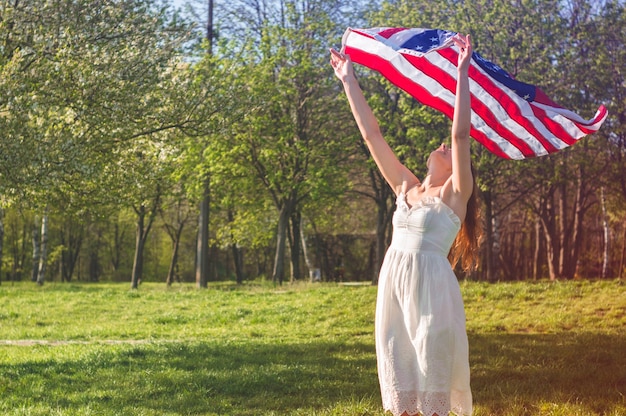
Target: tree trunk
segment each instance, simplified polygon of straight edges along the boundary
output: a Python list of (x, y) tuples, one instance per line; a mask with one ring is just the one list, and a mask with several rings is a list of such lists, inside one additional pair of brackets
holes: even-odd
[(231, 249), (233, 256), (233, 262), (235, 267), (236, 283), (238, 284), (242, 284), (244, 280), (243, 261), (243, 252), (241, 248), (235, 243), (231, 244)]
[[(137, 289), (140, 282), (143, 276), (144, 256), (144, 249), (148, 236), (157, 214), (160, 203), (160, 190), (157, 188), (157, 192), (152, 201), (152, 204), (149, 210), (143, 204), (138, 208), (134, 208), (137, 215), (136, 243), (131, 283), (131, 289)], [(148, 217), (146, 223), (146, 215)]]
[(610, 231), (606, 206), (606, 199), (604, 187), (601, 187), (601, 199), (602, 218), (603, 232), (603, 251), (602, 272), (601, 277), (605, 280), (608, 276), (609, 259), (610, 245)]
[[(196, 249), (196, 288), (208, 288), (208, 283), (210, 270), (209, 257), (209, 224), (210, 216), (210, 175), (206, 173), (203, 186), (203, 197), (200, 206), (199, 222)], [(208, 0), (207, 28), (206, 35), (208, 45), (207, 53), (210, 57), (213, 53), (213, 39), (214, 35), (213, 26), (213, 0)]]
[(284, 278), (284, 261), (288, 222), (290, 211), (287, 201), (285, 202), (280, 209), (278, 227), (277, 225), (276, 247), (273, 272), (272, 277), (273, 282), (282, 285)]
[(546, 232), (546, 242), (549, 277), (550, 281), (557, 281), (559, 276), (558, 271), (558, 267), (556, 266), (557, 260), (557, 255), (558, 251), (555, 245), (556, 245), (550, 233)]
[(568, 213), (567, 204), (567, 196), (566, 187), (564, 182), (557, 187), (558, 202), (557, 206), (558, 210), (556, 232), (555, 236), (558, 240), (558, 248), (559, 246), (558, 254), (557, 273), (559, 277), (564, 277), (568, 275), (569, 259), (567, 255), (567, 247), (570, 242), (569, 240), (570, 236), (568, 231), (567, 222)]
[(166, 284), (168, 287), (172, 285), (175, 279), (176, 272), (178, 260), (178, 255), (180, 243), (180, 237), (182, 230), (182, 225), (177, 230), (175, 238), (172, 243), (173, 247), (172, 248), (172, 255), (168, 272), (166, 280)]
[(48, 230), (48, 216), (47, 212), (42, 216), (41, 231), (41, 243), (39, 261), (38, 271), (36, 280), (38, 285), (43, 285), (45, 280), (47, 257)]
[(301, 280), (302, 276), (300, 264), (301, 232), (300, 228), (301, 220), (301, 213), (294, 209), (290, 217), (291, 228), (292, 232), (291, 231), (292, 238), (288, 241), (290, 241), (291, 274), (291, 281)]
[(78, 259), (83, 240), (83, 230), (81, 225), (79, 230), (75, 230), (74, 228), (76, 224), (69, 220), (65, 222), (64, 229), (61, 234), (61, 241), (63, 246), (63, 250), (61, 254), (61, 277), (62, 281), (71, 282), (73, 275)]
[(306, 238), (304, 230), (304, 219), (301, 215), (300, 220), (301, 218), (300, 233), (302, 250), (310, 281), (312, 282), (316, 280), (319, 276), (316, 276), (316, 271), (314, 266), (311, 261), (309, 256)]
[(111, 265), (116, 276), (118, 274), (121, 262), (122, 250), (122, 246), (125, 234), (124, 230), (120, 231), (120, 227), (118, 221), (114, 225), (114, 236), (113, 240), (112, 245), (109, 245), (110, 259)]
[(497, 280), (496, 265), (496, 260), (497, 256), (496, 252), (497, 242), (495, 226), (496, 223), (494, 219), (493, 208), (493, 200), (491, 192), (488, 190), (482, 193), (483, 199), (485, 206), (484, 220), (485, 228), (484, 259), (485, 268), (484, 279), (489, 282), (493, 282)]
[[(21, 235), (17, 236), (19, 227), (16, 223), (15, 228), (17, 239), (13, 240), (12, 244), (9, 245), (12, 261), (12, 266), (9, 278), (12, 281), (22, 281), (24, 268), (27, 262), (27, 254), (30, 234), (32, 238), (32, 224), (25, 222), (21, 227)], [(8, 224), (10, 228), (12, 224)], [(31, 245), (32, 241), (30, 241)]]
[(89, 224), (88, 232), (91, 236), (88, 241), (88, 280), (92, 282), (98, 282), (101, 272), (100, 253), (102, 245), (102, 229), (94, 223)]
[(2, 275), (2, 263), (3, 253), (4, 231), (4, 211), (1, 206), (0, 209), (0, 283), (2, 279), (1, 277)]
[(2, 282), (2, 258), (4, 247), (4, 208), (3, 210), (1, 206), (0, 209), (0, 282)]
[(381, 201), (377, 201), (378, 210), (377, 211), (376, 236), (376, 246), (374, 266), (372, 272), (372, 284), (376, 285), (378, 282), (379, 275), (386, 249), (386, 237), (387, 225), (385, 221), (387, 204), (385, 200)]
[(196, 288), (205, 288), (208, 286), (209, 272), (209, 221), (210, 199), (210, 178), (208, 173), (204, 181), (204, 187), (203, 198), (200, 204), (200, 209), (198, 230), (196, 252)]
[(163, 210), (161, 208), (159, 211), (163, 220), (164, 227), (172, 242), (172, 254), (169, 268), (166, 280), (166, 284), (169, 288), (174, 282), (174, 280), (180, 280), (177, 275), (178, 269), (178, 262), (180, 245), (182, 232), (189, 217), (190, 210), (189, 210), (185, 200), (179, 197), (176, 204), (176, 219), (168, 223), (168, 221)]
[(583, 243), (582, 234), (584, 211), (584, 205), (586, 186), (584, 173), (579, 166), (576, 172), (575, 193), (571, 215), (568, 211), (567, 188), (564, 183), (558, 187), (558, 226), (556, 232), (559, 243), (558, 274), (559, 278), (572, 279), (577, 275), (578, 267), (580, 264), (578, 257)]
[(37, 280), (39, 269), (39, 263), (41, 255), (41, 240), (39, 218), (36, 216), (33, 222), (32, 235), (33, 252), (32, 259), (31, 281), (37, 282)]
[(375, 255), (372, 272), (372, 285), (377, 285), (381, 266), (393, 231), (391, 220), (394, 210), (389, 208), (388, 200), (391, 189), (385, 184), (381, 190), (377, 193), (377, 197), (375, 200), (377, 207), (376, 238), (376, 242)]
[(131, 289), (137, 289), (142, 277), (143, 267), (144, 240), (145, 230), (145, 220), (146, 210), (144, 205), (141, 205), (137, 212), (136, 242), (131, 282)]
[[(233, 256), (233, 263), (235, 268), (235, 272), (236, 280), (237, 284), (242, 284), (244, 279), (243, 266), (243, 253), (235, 239), (234, 235), (231, 232), (231, 242), (230, 246), (231, 252)], [(234, 214), (233, 210), (230, 206), (227, 211), (227, 215), (229, 224), (234, 223)]]
[(579, 258), (583, 243), (583, 235), (585, 206), (586, 184), (586, 176), (579, 165), (577, 169), (578, 178), (575, 203), (574, 208), (574, 215), (572, 223), (573, 229), (570, 233), (571, 237), (569, 241), (571, 242), (570, 249), (569, 267), (566, 276), (568, 279), (572, 279), (579, 275), (580, 258)]
[(181, 219), (180, 212), (180, 203), (178, 206), (177, 218), (178, 218), (175, 228), (173, 225), (166, 225), (166, 229), (169, 235), (172, 240), (172, 255), (169, 268), (168, 273), (166, 280), (166, 285), (171, 286), (176, 279), (176, 275), (178, 268), (178, 261), (181, 236), (188, 216), (186, 215)]
[(503, 242), (501, 241), (502, 233), (499, 218), (498, 216), (493, 215), (490, 220), (491, 225), (492, 241), (491, 249), (492, 251), (491, 261), (492, 263), (491, 267), (492, 273), (490, 282), (494, 282), (501, 278), (505, 274), (497, 270), (503, 267), (502, 262), (501, 253)]
[(554, 191), (550, 189), (543, 203), (543, 206), (539, 208), (540, 213), (539, 217), (543, 228), (546, 244), (547, 261), (548, 265), (549, 277), (551, 281), (557, 281), (560, 277), (558, 264), (559, 262), (560, 242), (557, 234), (556, 227), (554, 204)]
[(541, 222), (537, 219), (535, 223), (535, 231), (534, 235), (535, 243), (534, 251), (533, 268), (532, 274), (535, 281), (541, 278), (541, 264), (543, 248), (543, 243), (541, 231)]
[(620, 255), (619, 264), (619, 274), (618, 276), (620, 280), (622, 280), (622, 276), (624, 272), (624, 261), (626, 258), (626, 221), (624, 221), (624, 232), (622, 235), (622, 254)]
[(99, 281), (100, 271), (100, 265), (98, 251), (99, 250), (91, 249), (89, 253), (89, 281), (94, 282)]

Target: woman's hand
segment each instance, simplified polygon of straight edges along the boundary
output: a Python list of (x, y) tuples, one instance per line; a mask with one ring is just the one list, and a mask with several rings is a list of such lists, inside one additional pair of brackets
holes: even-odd
[(349, 56), (337, 51), (333, 48), (330, 48), (331, 58), (330, 63), (334, 70), (336, 76), (343, 82), (350, 78), (354, 76), (352, 62)]
[(453, 40), (459, 49), (458, 60), (458, 71), (466, 71), (468, 70), (472, 54), (472, 49), (470, 36), (469, 34), (464, 36), (460, 34), (456, 34), (453, 38)]

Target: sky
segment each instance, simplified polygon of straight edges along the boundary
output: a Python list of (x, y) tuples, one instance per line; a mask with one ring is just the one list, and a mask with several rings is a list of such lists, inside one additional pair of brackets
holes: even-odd
[(186, 0), (168, 0), (175, 8), (179, 8), (182, 7)]

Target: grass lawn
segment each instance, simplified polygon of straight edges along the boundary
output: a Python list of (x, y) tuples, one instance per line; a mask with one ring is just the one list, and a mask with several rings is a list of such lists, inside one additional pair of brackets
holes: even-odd
[[(376, 287), (305, 283), (278, 287), (263, 283), (249, 283), (239, 287), (226, 283), (211, 284), (209, 290), (197, 290), (191, 285), (180, 285), (167, 289), (164, 284), (144, 283), (138, 291), (128, 291), (128, 284), (71, 284), (49, 283), (40, 288), (29, 282), (2, 282), (0, 294), (0, 415), (383, 415), (377, 381), (373, 329)], [(550, 283), (462, 283), (470, 345), (470, 359), (476, 416), (491, 415), (626, 415), (626, 285), (618, 281)]]

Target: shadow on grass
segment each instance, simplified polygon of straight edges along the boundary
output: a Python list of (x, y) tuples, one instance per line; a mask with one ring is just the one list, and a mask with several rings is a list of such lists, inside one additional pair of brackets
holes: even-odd
[[(22, 414), (48, 414), (45, 410), (55, 409), (55, 414), (256, 415), (311, 414), (318, 411), (329, 412), (341, 404), (365, 399), (380, 406), (373, 342), (315, 342), (296, 344), (283, 343), (271, 344), (258, 342), (232, 343), (208, 340), (204, 343), (175, 342), (139, 345), (99, 345), (32, 348), (33, 359), (0, 366), (0, 411), (18, 408), (44, 409), (39, 413), (34, 410)], [(482, 414), (506, 415), (517, 414), (540, 414), (542, 405), (553, 403), (558, 406), (572, 403), (592, 414), (605, 414), (623, 407), (626, 382), (626, 340), (622, 335), (572, 334), (470, 334), (472, 381), (475, 401)]]
[[(342, 400), (356, 400), (378, 394), (374, 349), (370, 344), (352, 343), (263, 344), (252, 341), (244, 344), (219, 343), (208, 341), (204, 343), (179, 342), (155, 344), (106, 346), (98, 345), (84, 346), (79, 359), (66, 359), (58, 353), (55, 359), (41, 361), (35, 360), (13, 365), (0, 365), (0, 410), (22, 407), (26, 404), (41, 406), (81, 414), (77, 409), (89, 409), (97, 414), (255, 415), (262, 414), (288, 414), (300, 409), (327, 409)], [(65, 346), (71, 349), (79, 346)]]
[(476, 405), (486, 409), (492, 415), (513, 414), (566, 414), (570, 413), (549, 413), (550, 406), (564, 408), (571, 407), (577, 409), (576, 413), (585, 415), (620, 414), (626, 410), (626, 338), (622, 335), (614, 335), (572, 332), (557, 334), (470, 334), (470, 356), (472, 371), (472, 386)]

